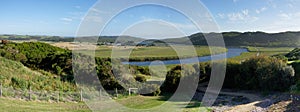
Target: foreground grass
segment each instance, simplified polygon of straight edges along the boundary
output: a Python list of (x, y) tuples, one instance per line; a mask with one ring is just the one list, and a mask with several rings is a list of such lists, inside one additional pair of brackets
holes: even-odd
[[(206, 111), (211, 111), (211, 109), (203, 107), (199, 107), (201, 106), (201, 103), (197, 101), (186, 102), (184, 101), (165, 101), (167, 100), (165, 97), (157, 96), (152, 97), (148, 96), (134, 96), (130, 97), (117, 100), (117, 102), (128, 108), (137, 109), (148, 109), (155, 108), (159, 106), (163, 105), (163, 110), (158, 110), (156, 111), (163, 112), (168, 111), (173, 109), (168, 108), (168, 106), (173, 107), (169, 105), (178, 106), (179, 106), (178, 110), (179, 109), (185, 112), (199, 112), (200, 110), (205, 112)], [(165, 103), (169, 103), (165, 105), (164, 105)], [(181, 107), (185, 105), (186, 105), (185, 107)]]
[[(91, 110), (83, 103), (54, 103), (42, 102), (28, 101), (13, 99), (4, 98), (0, 98), (0, 107), (1, 111), (6, 112), (40, 112), (40, 111), (47, 112), (91, 112)], [(116, 102), (128, 108), (135, 109), (139, 109), (135, 111), (140, 111), (140, 109), (147, 109), (154, 108), (161, 105), (165, 103), (167, 101), (162, 100), (161, 97), (154, 97), (136, 96), (132, 96), (130, 97), (124, 98), (116, 100)], [(211, 111), (210, 109), (202, 107), (200, 109), (200, 102), (195, 101), (189, 102), (184, 102), (177, 101), (173, 102), (169, 102), (173, 105), (187, 105), (187, 107), (181, 108), (179, 109), (185, 112), (192, 112), (207, 111)], [(114, 111), (118, 107), (111, 106), (110, 107), (108, 102), (103, 101), (100, 105), (109, 105), (104, 107), (100, 112)], [(157, 110), (162, 112), (166, 111), (170, 109), (163, 107), (164, 110)]]
[[(117, 100), (117, 102), (129, 108), (140, 109), (147, 109), (158, 106), (166, 102), (162, 100), (158, 97), (151, 97), (137, 96), (133, 96), (131, 97), (125, 98)], [(129, 102), (131, 103), (128, 103)]]
[(3, 112), (42, 112), (40, 111), (47, 112), (91, 112), (87, 106), (85, 104), (81, 103), (57, 103), (39, 102), (30, 101), (18, 100), (4, 98), (0, 98), (0, 110)]
[(1, 57), (0, 58), (0, 82), (5, 88), (13, 86), (12, 87), (20, 89), (28, 89), (29, 84), (31, 86), (32, 90), (40, 90), (53, 91), (64, 90), (62, 89), (66, 88), (69, 90), (76, 90), (76, 85), (70, 84), (72, 83), (63, 82), (59, 79), (57, 75), (47, 72), (41, 70), (37, 71), (32, 70), (23, 65), (22, 63), (14, 61)]

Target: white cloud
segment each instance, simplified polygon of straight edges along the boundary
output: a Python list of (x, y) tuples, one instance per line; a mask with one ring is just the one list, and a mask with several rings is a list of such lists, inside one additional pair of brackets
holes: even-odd
[(216, 16), (222, 19), (226, 18), (225, 17), (225, 14), (224, 13), (220, 13)]
[(102, 17), (98, 16), (86, 16), (84, 19), (87, 21), (89, 21), (98, 23), (102, 23), (103, 21)]
[(300, 22), (299, 17), (300, 19), (300, 12), (290, 13), (285, 13), (281, 12), (281, 13), (277, 15), (279, 16), (281, 20), (296, 20)]
[(258, 14), (259, 14), (267, 10), (267, 7), (262, 7), (261, 9), (257, 9), (254, 11)]
[(291, 14), (286, 13), (282, 13), (277, 15), (283, 20), (287, 20), (291, 19)]
[(277, 18), (279, 18), (272, 21), (266, 25), (260, 27), (260, 29), (265, 30), (263, 31), (274, 32), (293, 31), (299, 31), (300, 27), (300, 20), (297, 18), (300, 18), (300, 12), (290, 13), (285, 13), (281, 12), (281, 13), (277, 15)]
[(246, 9), (239, 12), (231, 13), (227, 14), (228, 21), (229, 20), (233, 22), (240, 22), (238, 21), (251, 22), (256, 21), (258, 18), (259, 17), (251, 16), (249, 11), (250, 10)]
[(242, 13), (246, 16), (248, 16), (249, 12), (249, 10), (247, 8), (246, 10), (242, 10)]
[(80, 6), (73, 6), (77, 9), (80, 9), (82, 7)]
[(74, 20), (70, 18), (61, 18), (62, 21), (67, 22), (72, 22)]
[(85, 12), (81, 12), (79, 11), (77, 12), (69, 12), (68, 15), (69, 13), (69, 18), (73, 20), (73, 21), (78, 20), (80, 20), (81, 21), (85, 14)]
[(143, 20), (134, 24), (126, 29), (125, 32), (122, 33), (122, 35), (129, 35), (137, 37), (141, 37), (150, 39), (150, 38), (154, 39), (171, 38), (181, 37), (192, 34), (192, 33), (199, 32), (197, 28), (194, 24), (190, 23), (180, 23), (167, 21), (154, 19), (150, 19), (146, 20)]
[(90, 11), (94, 14), (98, 15), (103, 14), (108, 14), (108, 12), (102, 11), (98, 9), (94, 8), (93, 7)]
[(277, 4), (273, 1), (275, 0), (268, 0), (267, 3), (268, 1), (268, 5), (274, 8), (277, 8)]
[(288, 5), (288, 7), (293, 8), (294, 8), (294, 5), (290, 3), (286, 5)]

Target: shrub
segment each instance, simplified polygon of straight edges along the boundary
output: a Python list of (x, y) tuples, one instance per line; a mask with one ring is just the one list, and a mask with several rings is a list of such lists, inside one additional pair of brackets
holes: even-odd
[[(200, 77), (199, 76), (196, 71), (194, 67), (190, 65), (184, 65), (183, 67), (179, 65), (178, 65), (173, 68), (167, 73), (165, 81), (162, 87), (162, 90), (165, 92), (171, 92), (171, 93), (175, 92), (179, 84), (181, 79), (185, 81), (190, 81), (191, 85), (196, 77)], [(189, 85), (186, 85), (186, 89), (190, 88), (189, 87)]]
[(160, 95), (161, 91), (159, 86), (155, 84), (149, 84), (151, 85), (148, 84), (144, 86), (139, 90), (139, 92), (141, 95), (152, 96), (156, 96)]
[(140, 75), (136, 75), (135, 78), (135, 80), (139, 82), (146, 82), (147, 80), (145, 76), (138, 74)]
[(236, 79), (237, 84), (239, 84), (241, 88), (246, 89), (262, 90), (267, 91), (284, 91), (289, 89), (289, 88), (293, 83), (294, 69), (283, 62), (283, 61), (273, 57), (267, 57), (261, 56), (263, 57), (255, 57), (247, 60), (241, 64), (241, 70), (239, 75), (239, 79)]
[(181, 77), (182, 77), (181, 70), (181, 66), (179, 65), (173, 68), (169, 71), (168, 72), (166, 76), (166, 78), (162, 88), (163, 88), (163, 91), (170, 92), (175, 92), (177, 88)]
[(239, 83), (236, 82), (241, 78), (240, 75), (240, 70), (241, 64), (237, 62), (231, 62), (233, 61), (229, 62), (228, 61), (226, 68), (226, 73), (224, 81), (223, 87), (228, 88), (235, 88), (239, 87)]
[(294, 62), (290, 65), (294, 68), (295, 72), (295, 78), (296, 80), (300, 80), (300, 73), (299, 75), (300, 71), (300, 62)]
[(28, 88), (28, 82), (23, 79), (15, 78), (17, 77), (12, 77), (11, 80), (11, 85), (15, 88), (23, 89), (24, 90)]

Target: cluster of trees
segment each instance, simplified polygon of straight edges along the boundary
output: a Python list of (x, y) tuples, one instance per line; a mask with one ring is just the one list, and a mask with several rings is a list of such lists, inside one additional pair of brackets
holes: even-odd
[(299, 62), (300, 58), (300, 48), (295, 48), (295, 49), (283, 56), (284, 57), (288, 58), (286, 59), (292, 62), (290, 65), (294, 68), (295, 72), (295, 77), (296, 81), (297, 81), (295, 86), (294, 87), (296, 88), (292, 88), (295, 90), (292, 90), (299, 93), (300, 91), (300, 60)]
[(0, 48), (0, 56), (23, 63), (24, 65), (28, 67), (36, 70), (40, 69), (51, 72), (55, 74), (60, 75), (64, 81), (72, 81), (72, 52), (67, 50), (52, 46), (48, 44), (37, 42), (26, 42), (22, 43), (10, 43), (5, 45)]
[[(19, 62), (28, 67), (35, 70), (41, 70), (46, 71), (54, 75), (54, 74), (58, 76), (61, 81), (66, 83), (75, 85), (74, 73), (73, 72), (73, 67), (82, 67), (77, 69), (83, 70), (81, 72), (87, 75), (90, 75), (92, 71), (84, 70), (85, 66), (81, 64), (81, 65), (75, 64), (77, 63), (72, 63), (72, 53), (71, 51), (52, 46), (48, 44), (39, 42), (33, 42), (15, 43), (11, 42), (0, 47), (0, 56), (5, 58)], [(120, 89), (124, 89), (118, 80), (120, 77), (125, 77), (129, 74), (133, 74), (134, 79), (128, 79), (127, 84), (137, 84), (135, 85), (128, 85), (128, 87), (132, 87), (137, 86), (142, 90), (140, 91), (149, 90), (154, 90), (149, 94), (145, 95), (156, 95), (160, 94), (160, 90), (158, 85), (151, 84), (143, 85), (135, 83), (140, 82), (146, 82), (147, 78), (146, 77), (150, 75), (149, 67), (130, 66), (126, 67), (120, 66), (113, 68), (111, 62), (112, 60), (109, 58), (101, 58), (97, 57), (94, 59), (96, 65), (86, 65), (96, 71), (98, 78), (105, 89), (109, 90), (113, 90), (116, 88)], [(13, 82), (14, 86), (24, 88), (26, 83), (22, 80), (21, 82), (18, 78), (13, 78), (11, 82)], [(92, 58), (90, 56), (81, 54), (75, 54), (83, 59), (87, 59), (91, 60)], [(129, 68), (129, 70), (124, 70), (124, 68)], [(116, 76), (121, 76), (117, 78)]]
[(225, 85), (223, 86), (227, 87), (244, 89), (258, 90), (267, 91), (284, 91), (289, 90), (291, 85), (295, 84), (294, 76), (295, 72), (292, 66), (288, 66), (286, 63), (279, 59), (275, 57), (267, 57), (261, 56), (263, 57), (257, 57), (251, 58), (245, 61), (240, 64), (234, 63), (229, 63), (228, 66), (228, 70), (226, 74)]
[(300, 58), (300, 49), (298, 48), (296, 48), (284, 56), (288, 58), (288, 60), (292, 61), (295, 60), (299, 60)]
[[(234, 62), (230, 62), (227, 64), (225, 80), (224, 81), (223, 87), (233, 89), (251, 90), (270, 91), (286, 91), (290, 89), (291, 85), (295, 84), (295, 80), (294, 76), (295, 72), (293, 67), (289, 66), (283, 61), (275, 57), (270, 57), (262, 56), (260, 57), (254, 57), (247, 60), (241, 63)], [(199, 83), (206, 82), (210, 80), (211, 65), (208, 63), (200, 63), (199, 69), (194, 67), (189, 67), (189, 71), (194, 71), (192, 72), (181, 72), (181, 66), (177, 66), (171, 69), (166, 76), (166, 80), (162, 89), (162, 91), (174, 92), (178, 86), (180, 78), (184, 77), (188, 77), (187, 73), (188, 74), (200, 73), (199, 78)], [(199, 70), (198, 72), (194, 70)]]

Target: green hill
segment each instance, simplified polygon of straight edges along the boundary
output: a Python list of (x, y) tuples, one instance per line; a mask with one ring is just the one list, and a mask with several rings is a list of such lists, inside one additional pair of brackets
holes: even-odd
[[(245, 33), (237, 32), (224, 32), (222, 33), (224, 40), (226, 46), (252, 46), (271, 47), (291, 47), (300, 46), (300, 32), (289, 32), (275, 33), (255, 32), (243, 32)], [(207, 45), (206, 39), (205, 39), (204, 35), (212, 35), (217, 33), (198, 33), (187, 37), (170, 39), (165, 39), (166, 42), (181, 44), (185, 44), (189, 42), (184, 41), (182, 41), (187, 39), (185, 38), (189, 38), (192, 43), (196, 45)]]
[[(186, 37), (178, 38), (173, 38), (165, 39), (161, 40), (164, 41), (168, 43), (183, 44), (188, 44), (190, 43), (186, 41), (189, 40), (195, 45), (207, 45), (206, 39), (205, 39), (204, 35), (209, 35), (222, 34), (225, 42), (226, 46), (249, 46), (272, 47), (291, 47), (300, 46), (300, 32), (284, 32), (276, 33), (254, 32), (223, 32), (221, 33), (197, 33)], [(94, 42), (98, 41), (98, 43), (110, 43), (115, 42), (117, 43), (128, 44), (128, 42), (140, 42), (146, 39), (136, 37), (128, 36), (119, 36), (122, 37), (116, 36), (90, 36), (88, 37), (78, 37), (77, 36), (76, 41), (81, 42)], [(0, 35), (0, 40), (2, 39), (13, 40), (32, 40), (32, 39), (40, 41), (65, 42), (74, 42), (75, 37), (70, 37), (48, 36), (39, 36), (17, 35)]]
[(1, 57), (0, 58), (0, 81), (4, 87), (12, 87), (16, 89), (28, 89), (30, 85), (30, 87), (34, 90), (38, 90), (55, 91), (66, 89), (75, 91), (76, 88), (75, 85), (61, 81), (59, 76), (52, 74), (51, 73), (39, 70), (40, 71), (34, 71), (24, 66), (22, 63), (14, 61)]

